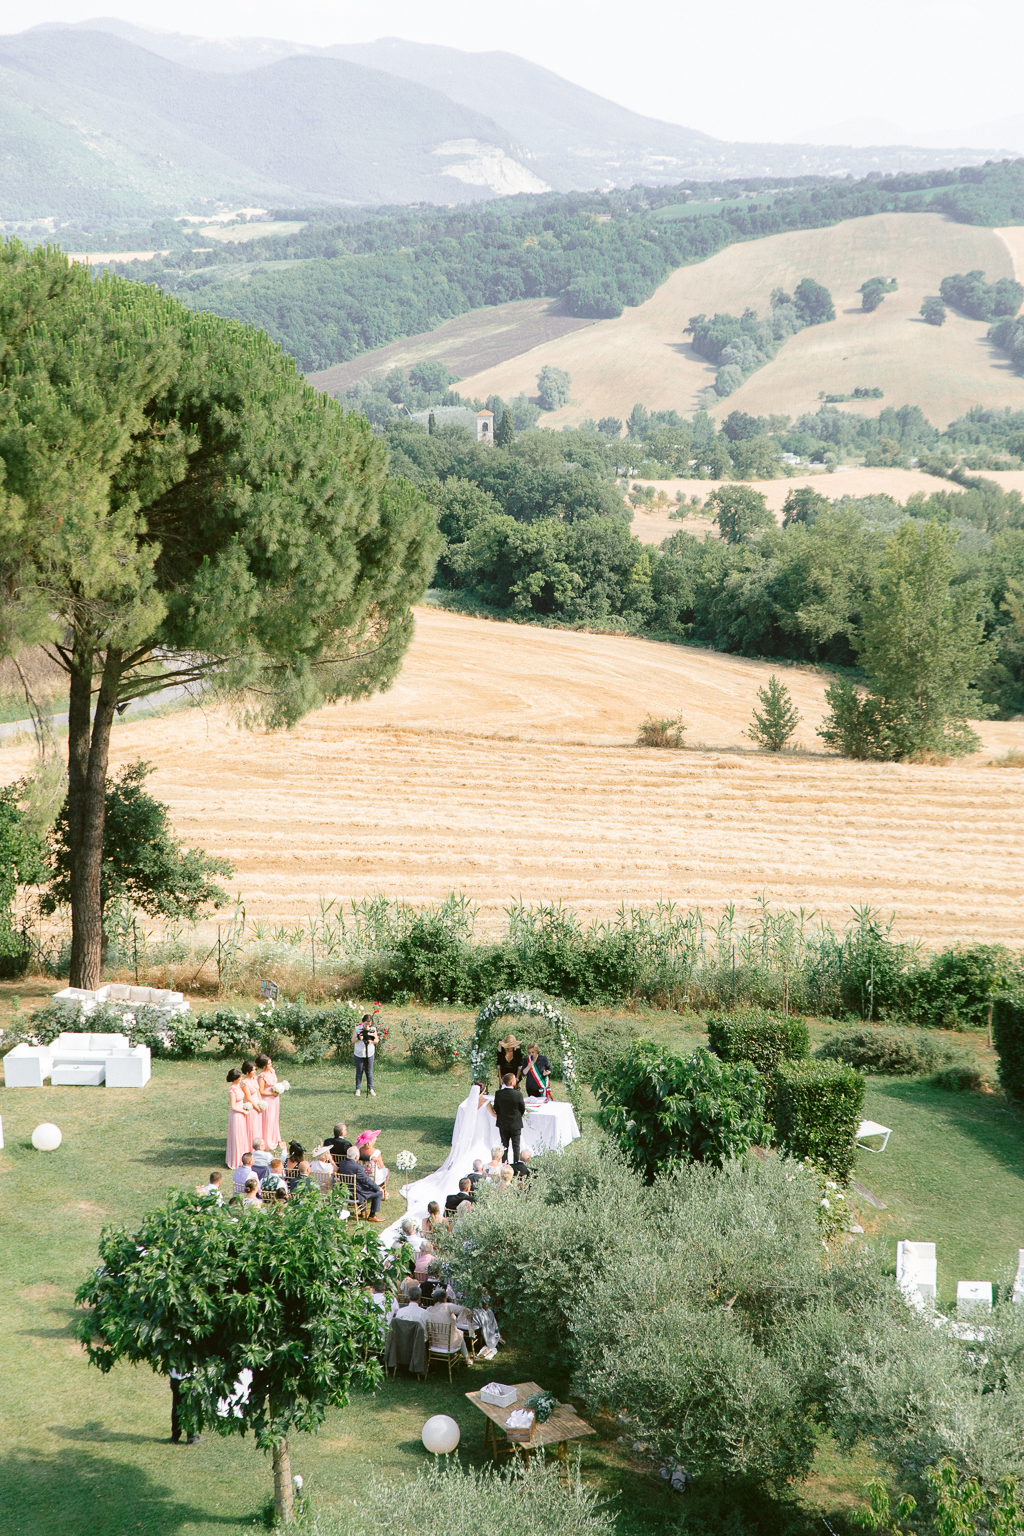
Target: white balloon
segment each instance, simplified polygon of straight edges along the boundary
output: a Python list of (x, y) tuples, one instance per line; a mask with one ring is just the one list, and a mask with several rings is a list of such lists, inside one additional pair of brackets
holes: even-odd
[(31, 1140), (33, 1145), (37, 1150), (46, 1151), (56, 1150), (62, 1142), (62, 1133), (56, 1125), (48, 1122), (44, 1122), (37, 1126), (32, 1134)]
[(460, 1429), (458, 1423), (448, 1415), (439, 1414), (431, 1417), (424, 1424), (421, 1436), (422, 1442), (427, 1451), (436, 1454), (448, 1454), (456, 1449), (460, 1440)]

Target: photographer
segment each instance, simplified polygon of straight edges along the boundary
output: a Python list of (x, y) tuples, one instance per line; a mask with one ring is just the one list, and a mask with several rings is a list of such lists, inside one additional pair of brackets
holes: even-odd
[(360, 1097), (364, 1070), (366, 1075), (368, 1095), (376, 1097), (373, 1085), (373, 1066), (376, 1046), (379, 1036), (373, 1017), (365, 1013), (360, 1023), (353, 1029), (352, 1038), (354, 1050), (356, 1079), (355, 1094)]

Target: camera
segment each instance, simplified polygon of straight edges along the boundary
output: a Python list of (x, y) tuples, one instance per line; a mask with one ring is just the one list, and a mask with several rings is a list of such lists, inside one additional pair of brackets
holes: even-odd
[(374, 1037), (376, 1030), (374, 1025), (360, 1025), (357, 1029), (357, 1039), (365, 1045), (373, 1043)]

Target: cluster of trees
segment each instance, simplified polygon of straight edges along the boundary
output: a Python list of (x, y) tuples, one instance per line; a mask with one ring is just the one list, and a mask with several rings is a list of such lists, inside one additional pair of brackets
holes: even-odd
[(1024, 298), (1024, 286), (1009, 277), (986, 284), (983, 270), (975, 269), (965, 274), (956, 274), (945, 277), (940, 283), (940, 296), (943, 303), (976, 320), (989, 321), (1016, 315)]
[(988, 335), (991, 340), (1009, 355), (1017, 372), (1024, 373), (1024, 317), (1006, 317), (990, 328)]
[(903, 508), (887, 496), (831, 501), (812, 487), (794, 491), (786, 503), (784, 526), (778, 527), (761, 494), (743, 485), (721, 487), (709, 501), (722, 538), (704, 539), (680, 530), (656, 550), (635, 538), (609, 463), (625, 446), (593, 432), (526, 433), (510, 449), (482, 449), (455, 428), (428, 435), (413, 424), (393, 424), (386, 433), (393, 464), (434, 502), (444, 543), (434, 580), (459, 605), (481, 605), (523, 620), (613, 628), (691, 640), (740, 654), (857, 667), (865, 615), (885, 587), (887, 551), (906, 523), (916, 531), (937, 524), (949, 546), (942, 558), (945, 591), (979, 615), (985, 638), (971, 676), (970, 714), (990, 708), (1007, 717), (1024, 710), (1024, 631), (1013, 615), (1015, 584), (1024, 579), (1024, 508), (1019, 494), (989, 484), (912, 497)]
[(693, 350), (718, 367), (715, 384), (705, 403), (711, 405), (733, 393), (752, 372), (774, 357), (785, 340), (806, 326), (824, 323), (835, 318), (834, 306), (829, 291), (811, 278), (803, 278), (792, 295), (779, 288), (771, 294), (771, 314), (761, 321), (751, 307), (740, 317), (718, 312), (710, 319), (703, 314), (690, 317), (686, 333), (692, 335)]
[[(841, 182), (820, 178), (746, 180), (703, 187), (698, 198), (733, 197), (689, 218), (663, 218), (658, 213), (693, 200), (694, 193), (682, 187), (516, 197), (453, 209), (427, 207), (367, 209), (281, 209), (275, 215), (307, 220), (299, 233), (223, 245), (212, 251), (172, 250), (168, 256), (116, 269), (177, 293), (195, 307), (250, 322), (266, 330), (308, 370), (324, 368), (405, 335), (416, 334), (470, 309), (526, 297), (559, 296), (573, 315), (611, 317), (647, 298), (674, 267), (708, 257), (730, 244), (794, 229), (818, 228), (881, 212), (940, 208), (969, 222), (1013, 223), (1023, 202), (1021, 161), (998, 166)], [(240, 264), (248, 266), (247, 282), (225, 281)], [(771, 193), (766, 199), (736, 198), (743, 190)]]
[(886, 294), (897, 290), (898, 284), (895, 277), (888, 277), (876, 276), (863, 283), (859, 290), (862, 296), (862, 310), (866, 312), (874, 312), (881, 304)]

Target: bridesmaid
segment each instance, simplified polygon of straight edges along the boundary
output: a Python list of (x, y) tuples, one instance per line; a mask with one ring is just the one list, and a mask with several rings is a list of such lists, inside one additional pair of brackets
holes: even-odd
[(227, 1075), (229, 1105), (226, 1161), (227, 1167), (233, 1170), (241, 1166), (243, 1154), (252, 1150), (253, 1138), (251, 1107), (242, 1088), (242, 1072), (234, 1066)]
[(249, 1150), (252, 1150), (253, 1138), (261, 1137), (266, 1141), (263, 1125), (263, 1113), (265, 1106), (259, 1092), (255, 1062), (247, 1059), (241, 1065), (241, 1087), (251, 1109), (250, 1125), (251, 1129)]
[(257, 1088), (264, 1105), (262, 1120), (262, 1136), (267, 1150), (276, 1151), (281, 1144), (280, 1129), (280, 1098), (276, 1091), (278, 1076), (271, 1060), (266, 1054), (256, 1056), (257, 1080)]

